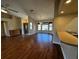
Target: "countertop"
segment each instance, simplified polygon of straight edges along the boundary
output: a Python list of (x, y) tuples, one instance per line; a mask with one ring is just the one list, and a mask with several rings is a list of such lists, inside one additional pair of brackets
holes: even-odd
[(78, 43), (78, 38), (66, 32), (57, 32), (59, 37), (61, 41), (62, 42), (73, 45), (76, 45), (77, 47)]

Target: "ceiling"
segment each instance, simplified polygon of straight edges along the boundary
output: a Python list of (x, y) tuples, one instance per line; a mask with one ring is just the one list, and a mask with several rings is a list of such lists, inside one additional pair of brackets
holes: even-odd
[(72, 0), (72, 2), (71, 3), (66, 5), (65, 2), (67, 0), (60, 0), (60, 5), (58, 4), (59, 2), (57, 2), (57, 6), (59, 6), (59, 9), (58, 7), (56, 8), (55, 9), (55, 4), (56, 0), (3, 0), (1, 1), (1, 5), (7, 6), (6, 5), (6, 4), (10, 5), (7, 7), (17, 11), (19, 12), (17, 13), (11, 11), (8, 13), (10, 13), (19, 17), (24, 17), (28, 16), (36, 20), (49, 20), (54, 18), (55, 14), (55, 12), (58, 12), (59, 16), (61, 14), (60, 11), (62, 10), (65, 12), (63, 14), (75, 13), (78, 12), (77, 7), (77, 0)]
[(64, 13), (62, 14), (69, 14), (78, 13), (78, 0), (70, 0), (72, 1), (68, 4), (64, 3), (68, 0), (61, 0), (59, 8), (59, 11), (58, 11), (60, 16), (61, 13), (59, 12), (62, 11), (63, 9)]
[[(4, 6), (7, 2), (9, 5), (10, 6), (7, 8), (11, 8), (17, 10), (21, 13), (25, 14), (36, 20), (45, 20), (49, 19), (49, 20), (53, 18), (54, 18), (54, 0), (2, 0), (2, 3)], [(18, 15), (20, 15), (19, 13)]]
[[(16, 0), (20, 3), (19, 4), (29, 16), (31, 16), (33, 19), (38, 20), (50, 19), (54, 18), (54, 0)], [(32, 11), (31, 12), (31, 10), (32, 10)]]
[[(5, 6), (9, 6), (6, 8), (9, 8), (13, 10), (18, 11), (18, 13), (11, 11), (8, 12), (8, 13), (22, 18), (22, 17), (26, 17), (27, 15), (21, 7), (16, 1), (12, 0), (2, 0), (1, 3), (1, 5)], [(1, 8), (3, 8), (2, 6)]]

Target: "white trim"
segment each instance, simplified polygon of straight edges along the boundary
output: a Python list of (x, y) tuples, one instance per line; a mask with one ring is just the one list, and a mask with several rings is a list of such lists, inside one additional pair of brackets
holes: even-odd
[(4, 30), (6, 36), (10, 36), (9, 33), (9, 32), (6, 26), (6, 25), (5, 21), (3, 24)]
[(22, 30), (22, 35), (24, 35), (24, 27), (22, 22), (21, 29), (22, 29), (21, 32)]
[[(63, 53), (63, 57), (64, 57), (64, 59), (67, 59), (65, 54), (63, 48), (61, 47), (62, 53)], [(60, 45), (61, 46), (61, 45)]]
[(60, 44), (62, 43), (54, 41), (53, 42), (53, 43), (61, 45)]

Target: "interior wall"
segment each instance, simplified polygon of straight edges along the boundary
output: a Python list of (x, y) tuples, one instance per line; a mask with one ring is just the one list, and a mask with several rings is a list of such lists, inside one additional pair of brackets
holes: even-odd
[(14, 16), (12, 20), (11, 18), (8, 22), (8, 29), (11, 30), (15, 30), (20, 28), (21, 27), (21, 23), (20, 19), (18, 19), (15, 17)]
[(73, 32), (79, 33), (78, 32), (78, 18), (76, 17), (74, 18), (73, 18), (71, 22), (66, 26), (66, 31)]
[(73, 32), (77, 32), (78, 31), (77, 28), (77, 23), (78, 25), (77, 20), (78, 22), (77, 15), (75, 14), (71, 14), (73, 15), (69, 15), (59, 16), (54, 19), (54, 26), (57, 32), (58, 31), (68, 31), (69, 30)]
[(12, 19), (6, 18), (1, 18), (1, 21), (7, 22), (6, 24), (5, 22), (6, 31), (6, 35), (9, 36), (10, 36), (9, 31), (10, 30), (14, 30), (22, 28), (21, 27), (21, 20), (13, 16)]
[(1, 18), (2, 20), (0, 21), (7, 21), (8, 25), (8, 30), (13, 30), (17, 29), (21, 27), (21, 19), (17, 19), (16, 17), (11, 18), (13, 19), (5, 18)]
[[(29, 22), (28, 25), (29, 29), (28, 27), (29, 34), (33, 34), (37, 32), (36, 29), (36, 21), (30, 17), (28, 17)], [(32, 22), (32, 29), (30, 29), (30, 22)]]
[(17, 29), (21, 29), (21, 20), (22, 19), (18, 18), (17, 17), (16, 22)]

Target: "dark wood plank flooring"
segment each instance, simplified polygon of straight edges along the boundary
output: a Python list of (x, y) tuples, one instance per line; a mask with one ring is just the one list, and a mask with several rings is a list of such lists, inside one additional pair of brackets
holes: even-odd
[(1, 40), (1, 59), (64, 59), (62, 53), (60, 46), (61, 45), (55, 44), (52, 43), (52, 37), (54, 36), (47, 34), (36, 34), (34, 35), (27, 35), (23, 37), (22, 36), (8, 37), (3, 37)]

